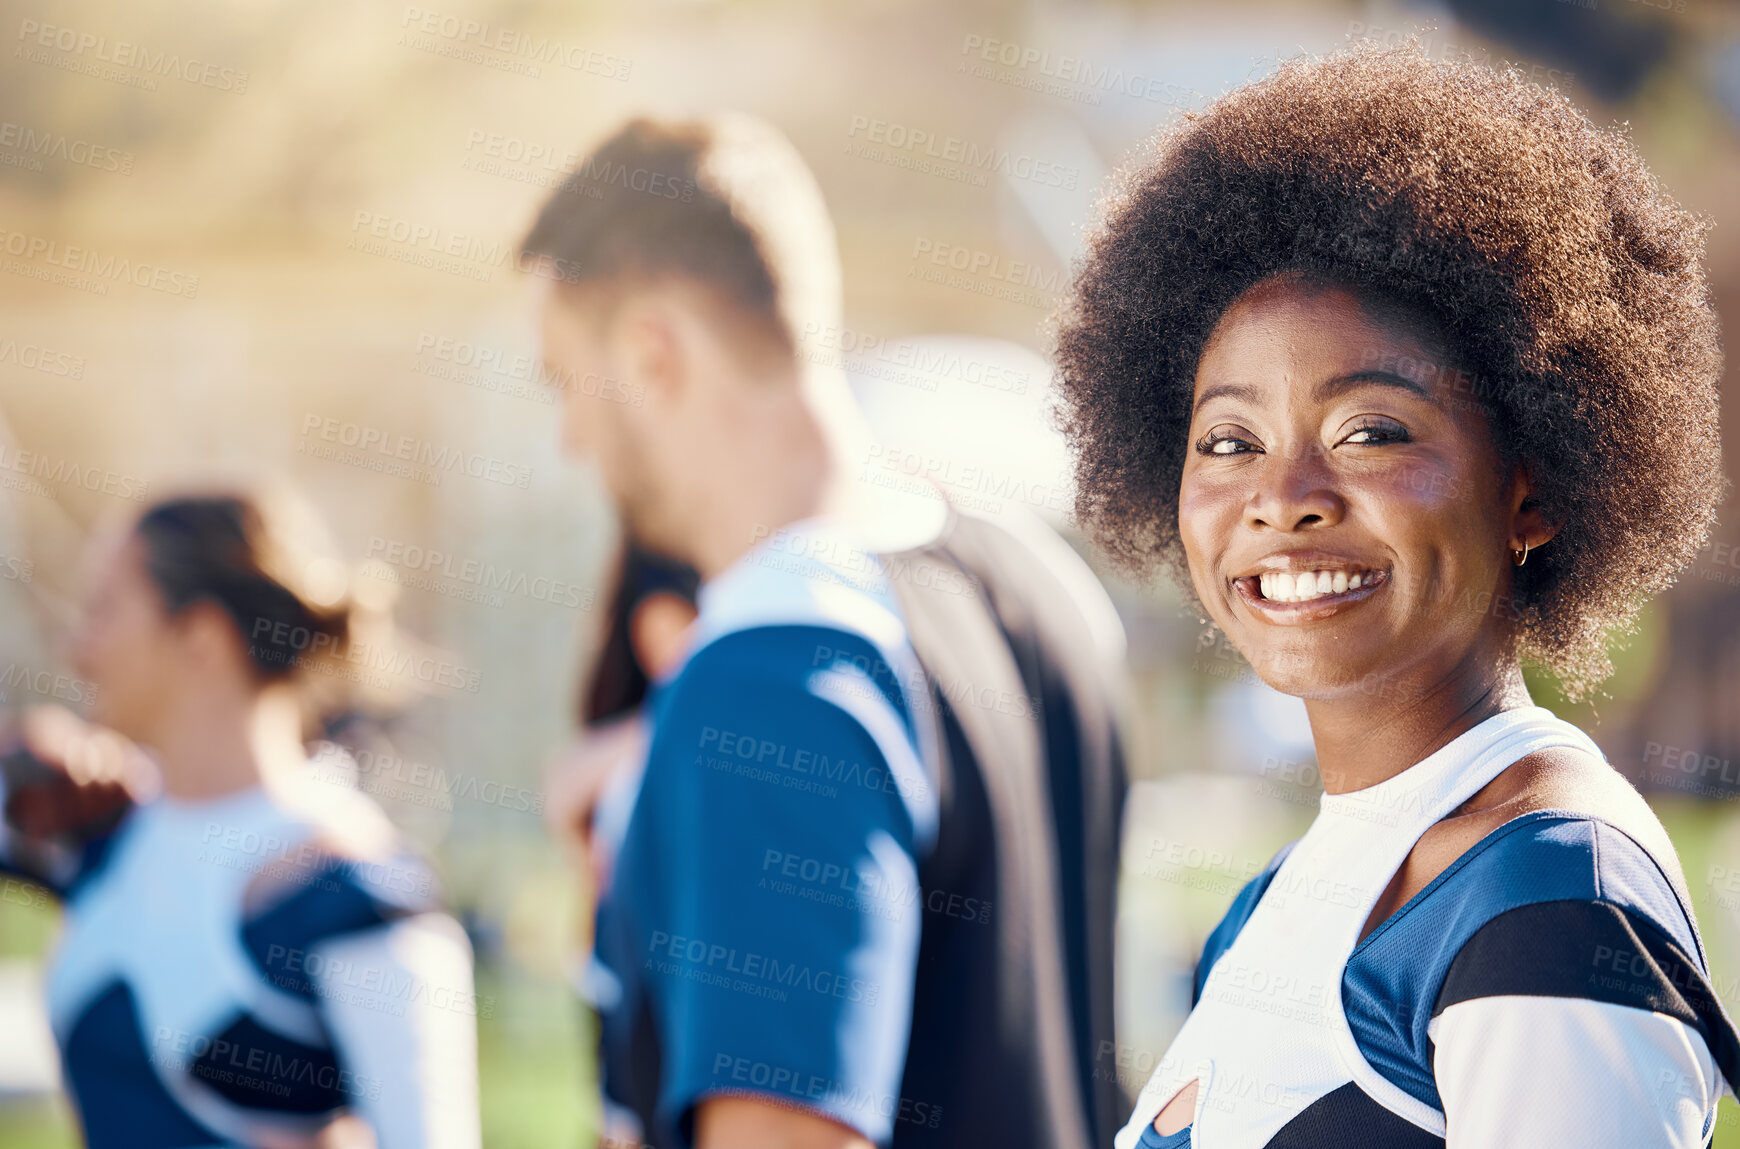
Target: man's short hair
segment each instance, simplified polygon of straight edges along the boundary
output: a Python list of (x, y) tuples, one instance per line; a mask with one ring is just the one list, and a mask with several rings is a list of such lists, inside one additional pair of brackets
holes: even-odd
[(526, 253), (557, 269), (560, 282), (578, 287), (680, 276), (712, 289), (724, 302), (746, 315), (769, 318), (793, 350), (807, 329), (836, 322), (840, 307), (840, 274), (833, 230), (815, 180), (791, 144), (772, 126), (748, 116), (728, 115), (678, 123), (636, 118), (587, 155), (546, 204), (523, 244)]

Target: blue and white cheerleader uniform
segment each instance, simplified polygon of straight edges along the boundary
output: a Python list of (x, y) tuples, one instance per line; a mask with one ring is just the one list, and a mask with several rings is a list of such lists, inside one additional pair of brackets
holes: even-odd
[[(1585, 734), (1539, 707), (1498, 714), (1396, 777), (1358, 792), (1324, 796), (1314, 824), (1243, 890), (1204, 948), (1192, 1012), (1140, 1096), (1116, 1149), (1379, 1149), (1699, 1146), (1709, 1144), (1718, 1096), (1740, 1068), (1740, 1040), (1713, 993), (1689, 898), (1643, 842), (1667, 843), (1659, 824), (1627, 826), (1576, 811), (1540, 810), (1496, 828), (1363, 939), (1360, 934), (1378, 899), (1421, 835), (1519, 759), (1556, 746), (1601, 753)], [(1200, 1083), (1191, 1126), (1167, 1137), (1151, 1127), (1161, 1108), (1192, 1081)]]
[(470, 946), (456, 921), (439, 911), (433, 876), (422, 862), (399, 849), (393, 828), (370, 798), (307, 769), (260, 787), (202, 802), (161, 797), (131, 810), (113, 830), (72, 851), (46, 852), (0, 833), (0, 864), (40, 881), (63, 899), (64, 927), (48, 980), (49, 1013), (61, 1051), (65, 1082), (91, 1149), (297, 1145), (343, 1112), (367, 1120), (381, 1149), (474, 1149), (479, 1143), (474, 996)]

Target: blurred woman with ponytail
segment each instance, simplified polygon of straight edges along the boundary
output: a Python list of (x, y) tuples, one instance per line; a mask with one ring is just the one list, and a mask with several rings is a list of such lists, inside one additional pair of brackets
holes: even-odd
[(302, 739), (311, 680), (333, 679), (350, 635), (349, 572), (327, 549), (319, 523), (295, 502), (234, 493), (164, 500), (93, 545), (75, 663), (94, 688), (93, 725), (58, 709), (26, 713), (6, 761), (0, 864), (40, 881), (63, 899), (66, 922), (49, 980), (49, 1005), (69, 1091), (90, 1147), (254, 1146), (271, 1149), (479, 1145), (472, 955), (462, 930), (441, 909), (433, 876), (368, 797), (309, 768)]

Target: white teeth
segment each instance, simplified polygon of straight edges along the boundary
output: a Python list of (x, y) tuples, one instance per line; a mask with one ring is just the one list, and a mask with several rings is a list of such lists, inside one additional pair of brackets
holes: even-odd
[(1328, 594), (1339, 594), (1371, 584), (1376, 576), (1371, 572), (1349, 573), (1341, 570), (1325, 571), (1283, 572), (1263, 572), (1258, 577), (1260, 594), (1265, 599), (1277, 602), (1306, 602)]

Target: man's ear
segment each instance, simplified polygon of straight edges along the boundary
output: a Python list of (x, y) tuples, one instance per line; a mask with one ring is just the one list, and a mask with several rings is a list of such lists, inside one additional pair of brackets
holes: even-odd
[(1514, 551), (1539, 548), (1553, 538), (1558, 530), (1558, 525), (1545, 517), (1534, 494), (1532, 484), (1525, 468), (1519, 464), (1515, 470), (1510, 487), (1510, 531), (1508, 545)]
[(689, 355), (681, 336), (681, 326), (669, 303), (655, 297), (643, 296), (625, 304), (615, 315), (613, 337), (626, 381), (638, 385), (653, 403), (670, 404), (680, 401), (688, 384)]
[(173, 621), (184, 654), (202, 668), (213, 668), (234, 664), (251, 669), (250, 642), (240, 626), (223, 607), (211, 600), (193, 602), (175, 615)]

